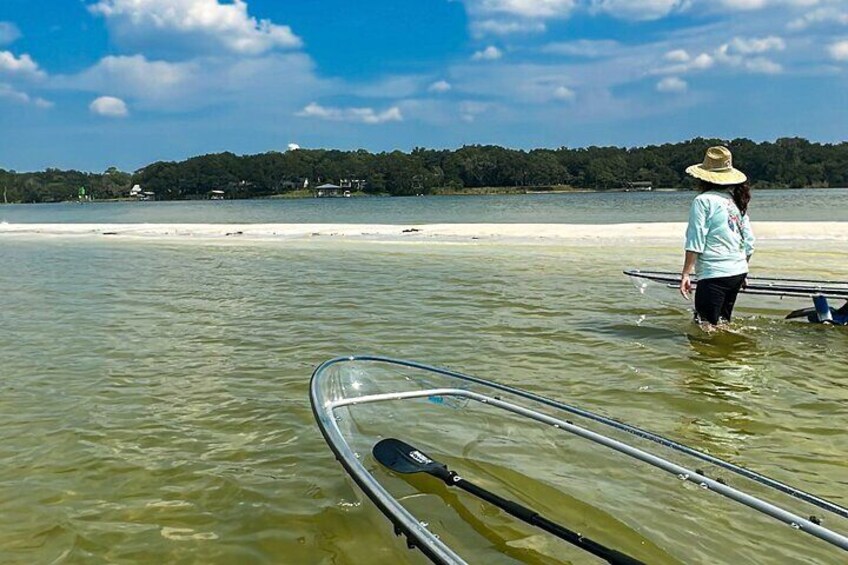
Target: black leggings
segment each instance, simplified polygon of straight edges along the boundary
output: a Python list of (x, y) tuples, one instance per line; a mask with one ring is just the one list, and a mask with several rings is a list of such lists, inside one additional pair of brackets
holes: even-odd
[(720, 320), (730, 321), (737, 296), (746, 278), (747, 274), (734, 275), (736, 276), (712, 278), (698, 281), (695, 296), (695, 303), (696, 319), (700, 322), (707, 322), (714, 325), (718, 324)]

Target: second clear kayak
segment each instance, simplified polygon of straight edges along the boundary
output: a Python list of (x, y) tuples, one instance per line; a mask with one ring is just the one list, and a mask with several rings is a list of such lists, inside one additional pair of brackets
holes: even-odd
[(512, 387), (415, 362), (360, 355), (329, 360), (314, 371), (309, 394), (318, 426), (336, 457), (359, 488), (393, 524), (395, 532), (434, 563), (497, 562), (583, 562), (588, 559), (612, 563), (844, 562), (848, 555), (848, 508), (719, 458), (599, 414)]

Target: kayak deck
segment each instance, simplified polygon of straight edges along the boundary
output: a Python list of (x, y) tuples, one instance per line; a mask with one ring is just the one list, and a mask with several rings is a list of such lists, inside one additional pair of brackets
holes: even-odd
[(478, 504), (424, 479), (402, 479), (381, 468), (369, 454), (374, 444), (385, 437), (396, 436), (444, 459), (463, 476), (471, 476), (539, 511), (556, 516), (560, 522), (648, 562), (722, 562), (741, 555), (756, 560), (760, 546), (788, 559), (832, 559), (848, 546), (848, 509), (667, 439), (587, 411), (498, 384), (415, 363), (372, 357), (329, 360), (315, 371), (311, 387), (312, 406), (322, 432), (350, 476), (405, 536), (435, 562), (462, 563), (466, 559), (542, 561), (581, 557), (574, 549), (495, 513), (480, 521)]

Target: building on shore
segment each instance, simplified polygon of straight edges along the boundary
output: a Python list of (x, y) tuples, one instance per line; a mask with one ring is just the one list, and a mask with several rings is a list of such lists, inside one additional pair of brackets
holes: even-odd
[(346, 195), (349, 196), (351, 191), (338, 185), (330, 183), (326, 183), (315, 188), (314, 191), (315, 197), (319, 198), (332, 197), (342, 197)]
[(625, 191), (653, 191), (653, 185), (651, 181), (628, 181), (625, 186)]

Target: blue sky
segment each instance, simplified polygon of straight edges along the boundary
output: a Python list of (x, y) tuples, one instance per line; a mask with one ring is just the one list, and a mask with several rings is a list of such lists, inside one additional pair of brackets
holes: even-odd
[(822, 142), (845, 141), (848, 130), (848, 0), (262, 0), (0, 0), (0, 168), (24, 171), (55, 167), (99, 171), (113, 165), (129, 171), (156, 160), (174, 160), (222, 150), (243, 154), (285, 149), (293, 143), (303, 147), (407, 151), (417, 146), (447, 148), (477, 143), (520, 148), (603, 145), (629, 146), (682, 141), (696, 136), (766, 140), (795, 135)]

